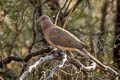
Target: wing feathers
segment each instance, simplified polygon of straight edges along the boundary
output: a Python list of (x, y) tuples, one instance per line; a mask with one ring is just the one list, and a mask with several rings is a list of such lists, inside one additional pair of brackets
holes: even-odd
[(69, 32), (59, 27), (53, 27), (48, 30), (49, 31), (48, 34), (48, 38), (53, 44), (58, 45), (62, 47), (75, 48), (81, 49), (82, 48), (86, 48), (87, 50), (88, 46), (87, 46), (79, 40), (79, 39)]

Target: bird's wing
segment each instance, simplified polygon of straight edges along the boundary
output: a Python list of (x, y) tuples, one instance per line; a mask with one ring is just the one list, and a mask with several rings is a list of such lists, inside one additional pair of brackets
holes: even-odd
[(55, 28), (51, 28), (48, 33), (48, 37), (50, 41), (54, 44), (62, 47), (75, 48), (81, 49), (82, 48), (88, 48), (88, 46), (87, 46), (79, 40), (79, 39), (69, 32), (63, 29), (58, 27), (53, 27)]

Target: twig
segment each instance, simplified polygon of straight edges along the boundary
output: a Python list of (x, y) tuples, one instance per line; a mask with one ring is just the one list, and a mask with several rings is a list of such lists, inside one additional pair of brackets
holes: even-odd
[(69, 0), (66, 0), (65, 4), (64, 5), (61, 9), (61, 10), (64, 9), (68, 1)]
[(67, 60), (67, 56), (64, 52), (60, 53), (62, 54), (62, 61), (60, 61), (58, 66), (57, 66), (51, 71), (49, 75), (45, 80), (50, 80), (48, 79), (53, 78), (53, 74), (59, 69), (63, 67), (63, 66)]
[(91, 66), (86, 67), (82, 64), (81, 63), (82, 67), (81, 69), (83, 69), (85, 71), (91, 71), (95, 70), (97, 65), (94, 61), (90, 61), (92, 62), (91, 65)]
[[(72, 9), (71, 9), (67, 12), (65, 12), (64, 16), (68, 16), (67, 17), (64, 23), (63, 27), (64, 29), (68, 21), (68, 19), (71, 14), (77, 7), (82, 0), (78, 0)], [(73, 0), (71, 0), (71, 1), (72, 1)]]
[[(81, 2), (83, 0), (77, 0), (74, 6), (73, 7), (73, 13), (77, 7)], [(70, 10), (66, 12), (64, 16), (67, 16), (71, 10), (70, 8)]]
[(58, 18), (60, 11), (61, 10), (59, 10), (56, 17), (55, 24), (56, 26)]
[(104, 45), (101, 43), (103, 43), (101, 39), (104, 34), (105, 29), (104, 28), (106, 20), (105, 20), (107, 15), (108, 1), (109, 0), (105, 0), (103, 9), (102, 10), (102, 15), (100, 29), (101, 33), (98, 37), (98, 41), (97, 45), (98, 49), (98, 53), (97, 51), (98, 55), (97, 55), (99, 60), (100, 59), (102, 58), (100, 56), (103, 51), (104, 50), (100, 47)]
[(65, 10), (64, 15), (66, 13), (72, 1), (73, 0), (70, 0), (68, 4), (66, 9)]
[(56, 26), (58, 18), (59, 14), (62, 10), (63, 9), (64, 9), (68, 1), (69, 0), (66, 0), (66, 1), (62, 8), (59, 9), (56, 17), (55, 24)]
[(65, 27), (68, 21), (68, 19), (71, 14), (73, 10), (73, 8), (72, 8), (66, 19), (64, 24), (63, 27), (65, 30)]
[(29, 47), (28, 53), (30, 53), (32, 49), (34, 44), (35, 44), (36, 36), (36, 32), (35, 28), (36, 24), (36, 18), (37, 8), (36, 8), (33, 14), (33, 23), (32, 27), (33, 35), (33, 41), (31, 45)]

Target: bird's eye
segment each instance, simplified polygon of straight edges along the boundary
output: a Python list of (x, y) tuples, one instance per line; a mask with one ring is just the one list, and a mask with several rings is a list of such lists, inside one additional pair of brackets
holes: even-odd
[(45, 20), (45, 18), (42, 19)]

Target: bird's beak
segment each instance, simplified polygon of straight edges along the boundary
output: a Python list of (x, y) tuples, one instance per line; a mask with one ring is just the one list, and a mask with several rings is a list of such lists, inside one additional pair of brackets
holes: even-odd
[(43, 28), (41, 22), (39, 21), (36, 23)]

